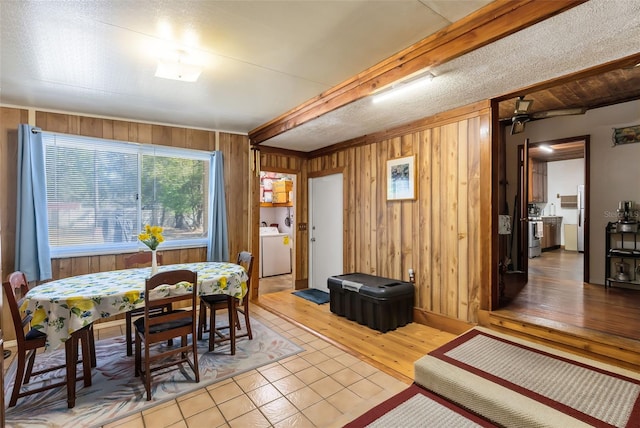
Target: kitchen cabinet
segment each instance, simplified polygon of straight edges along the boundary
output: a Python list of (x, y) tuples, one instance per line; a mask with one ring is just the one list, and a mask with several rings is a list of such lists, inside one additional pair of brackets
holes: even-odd
[(547, 162), (532, 158), (529, 158), (529, 182), (528, 195), (529, 203), (543, 203), (547, 201)]
[(617, 228), (617, 223), (611, 221), (606, 227), (605, 276), (605, 288), (615, 285), (640, 286), (640, 232), (619, 232)]
[(542, 251), (545, 251), (557, 249), (561, 247), (561, 240), (562, 216), (549, 216), (547, 217), (542, 217), (543, 225), (543, 236), (541, 240), (541, 247)]

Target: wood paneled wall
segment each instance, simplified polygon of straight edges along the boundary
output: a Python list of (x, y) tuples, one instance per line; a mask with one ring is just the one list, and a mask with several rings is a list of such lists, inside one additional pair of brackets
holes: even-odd
[[(414, 268), (416, 277), (416, 306), (419, 310), (466, 322), (476, 323), (483, 292), (487, 293), (490, 282), (484, 259), (488, 260), (490, 233), (490, 199), (481, 199), (481, 188), (489, 195), (490, 158), (482, 154), (490, 151), (489, 109), (487, 103), (482, 110), (457, 116), (456, 111), (428, 123), (415, 123), (396, 135), (370, 144), (358, 145), (310, 159), (306, 170), (309, 175), (329, 169), (341, 168), (344, 174), (345, 272), (361, 272), (409, 281), (408, 268)], [(416, 155), (417, 200), (386, 201), (386, 160)], [(487, 289), (481, 291), (483, 283)]]
[[(250, 249), (257, 253), (251, 238), (253, 234), (249, 225), (250, 202), (249, 193), (249, 145), (247, 136), (240, 135), (127, 121), (97, 118), (66, 114), (35, 111), (36, 125), (45, 131), (148, 144), (152, 144), (209, 151), (217, 150), (223, 151), (226, 198), (228, 217), (230, 260), (234, 261), (239, 250)], [(0, 111), (2, 120), (0, 146), (2, 179), (0, 183), (1, 190), (2, 248), (2, 269), (3, 278), (14, 269), (15, 255), (15, 214), (17, 145), (17, 128), (19, 124), (28, 122), (28, 110), (3, 107)], [(52, 265), (54, 279), (94, 272), (124, 268), (122, 254), (54, 259)], [(161, 250), (164, 264), (206, 260), (206, 247), (175, 250)]]

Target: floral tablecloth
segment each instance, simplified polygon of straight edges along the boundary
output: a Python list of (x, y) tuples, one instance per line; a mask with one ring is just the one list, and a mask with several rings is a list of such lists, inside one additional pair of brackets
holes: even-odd
[[(144, 306), (145, 279), (150, 276), (150, 268), (137, 268), (81, 275), (48, 282), (31, 289), (25, 297), (22, 306), (26, 311), (33, 314), (32, 327), (47, 334), (47, 351), (56, 349), (64, 343), (73, 332), (101, 318), (106, 318)], [(225, 294), (241, 299), (246, 295), (248, 277), (244, 268), (238, 264), (214, 262), (191, 263), (160, 266), (159, 271), (186, 269), (198, 272), (198, 295)]]

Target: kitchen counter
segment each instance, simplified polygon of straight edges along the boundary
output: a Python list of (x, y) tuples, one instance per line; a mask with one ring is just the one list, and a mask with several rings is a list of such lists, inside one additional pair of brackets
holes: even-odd
[(552, 250), (561, 248), (561, 238), (562, 216), (541, 216), (543, 224), (543, 236), (541, 240), (541, 247), (542, 251)]

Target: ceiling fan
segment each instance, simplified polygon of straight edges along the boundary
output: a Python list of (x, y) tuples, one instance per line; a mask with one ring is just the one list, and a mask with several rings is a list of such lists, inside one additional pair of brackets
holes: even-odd
[(582, 107), (578, 108), (555, 109), (533, 113), (528, 113), (534, 101), (526, 99), (521, 95), (516, 101), (515, 109), (513, 117), (511, 119), (511, 135), (517, 134), (523, 132), (525, 128), (525, 123), (534, 120), (560, 116), (584, 114), (587, 109)]

